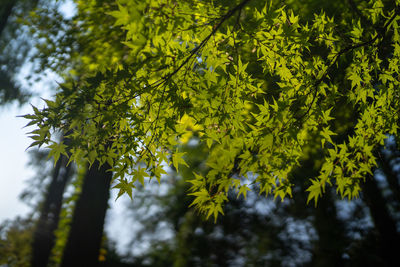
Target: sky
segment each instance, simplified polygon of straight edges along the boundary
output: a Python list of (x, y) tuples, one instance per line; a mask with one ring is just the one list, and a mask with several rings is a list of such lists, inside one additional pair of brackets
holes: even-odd
[(6, 219), (11, 219), (18, 215), (25, 215), (30, 211), (29, 207), (21, 202), (18, 198), (18, 196), (27, 185), (25, 181), (34, 174), (33, 170), (27, 166), (29, 159), (27, 154), (25, 151), (31, 142), (25, 133), (23, 126), (27, 123), (25, 119), (16, 117), (16, 116), (30, 112), (30, 107), (26, 106), (20, 109), (16, 103), (0, 109), (0, 125), (2, 125), (0, 133), (0, 147), (2, 151), (0, 153), (0, 168), (1, 172), (0, 179), (0, 193), (1, 197), (0, 206), (0, 221), (4, 221)]

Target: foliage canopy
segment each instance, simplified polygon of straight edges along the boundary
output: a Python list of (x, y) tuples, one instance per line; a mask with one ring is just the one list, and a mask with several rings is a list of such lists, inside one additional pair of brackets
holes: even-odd
[[(398, 136), (400, 103), (399, 82), (400, 40), (398, 22), (400, 18), (400, 1), (372, 1), (363, 4), (353, 13), (348, 11), (335, 18), (321, 12), (312, 19), (299, 17), (289, 6), (283, 6), (273, 1), (171, 1), (165, 0), (149, 1), (116, 0), (116, 3), (99, 7), (95, 1), (77, 1), (79, 10), (94, 20), (87, 25), (74, 25), (85, 27), (80, 36), (91, 33), (101, 37), (92, 41), (91, 47), (100, 47), (91, 53), (95, 59), (86, 56), (83, 60), (89, 68), (84, 77), (74, 77), (72, 67), (71, 76), (62, 84), (54, 100), (46, 100), (47, 106), (42, 109), (34, 108), (34, 113), (24, 116), (39, 128), (32, 132), (33, 145), (47, 145), (56, 160), (68, 151), (71, 161), (85, 159), (92, 163), (96, 160), (110, 164), (121, 195), (125, 193), (132, 195), (132, 188), (150, 178), (160, 179), (167, 165), (172, 165), (178, 170), (180, 165), (185, 163), (183, 153), (178, 146), (193, 137), (207, 144), (209, 151), (207, 159), (208, 171), (206, 175), (195, 174), (191, 189), (194, 199), (193, 204), (208, 216), (218, 217), (230, 189), (245, 197), (252, 184), (262, 193), (283, 199), (292, 195), (293, 170), (313, 151), (321, 155), (322, 161), (316, 161), (321, 173), (316, 177), (309, 177), (308, 200), (316, 203), (327, 185), (336, 187), (339, 195), (351, 199), (359, 195), (361, 182), (376, 166), (376, 152), (388, 135)], [(96, 32), (96, 25), (103, 19), (114, 19), (115, 25), (107, 30), (120, 32), (120, 40), (107, 40), (107, 31)], [(68, 134), (70, 146), (56, 141), (54, 137), (57, 130)]]

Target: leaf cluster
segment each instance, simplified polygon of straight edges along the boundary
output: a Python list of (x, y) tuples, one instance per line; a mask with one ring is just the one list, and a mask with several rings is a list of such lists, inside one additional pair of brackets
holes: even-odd
[[(233, 189), (245, 197), (250, 184), (257, 186), (262, 193), (283, 199), (292, 196), (293, 170), (307, 154), (307, 149), (317, 149), (323, 155), (319, 175), (308, 179), (309, 201), (317, 202), (327, 185), (336, 187), (339, 195), (351, 199), (358, 196), (361, 182), (376, 166), (376, 149), (383, 144), (388, 134), (397, 136), (399, 128), (399, 72), (400, 48), (398, 28), (400, 9), (398, 0), (393, 6), (376, 0), (362, 6), (363, 21), (345, 17), (338, 21), (322, 12), (306, 22), (288, 7), (282, 7), (271, 1), (264, 3), (248, 0), (227, 2), (223, 1), (134, 1), (118, 0), (102, 15), (114, 18), (114, 28), (119, 33), (109, 38), (117, 38), (121, 46), (111, 47), (103, 38), (93, 43), (103, 46), (108, 55), (105, 60), (82, 59), (94, 64), (88, 75), (79, 80), (62, 84), (59, 92), (53, 101), (47, 101), (47, 107), (25, 116), (40, 127), (32, 133), (36, 144), (47, 144), (56, 159), (68, 149), (72, 160), (86, 159), (91, 164), (95, 159), (111, 165), (120, 195), (126, 193), (131, 196), (136, 183), (144, 184), (145, 179), (155, 177), (158, 181), (168, 165), (172, 165), (178, 170), (180, 165), (185, 165), (184, 156), (175, 146), (188, 140), (188, 135), (195, 135), (210, 148), (206, 164), (210, 171), (205, 175), (195, 175), (191, 189), (194, 200), (193, 204), (208, 216), (217, 217), (227, 199), (228, 192)], [(50, 138), (58, 129), (68, 134), (71, 146), (55, 142)], [(97, 6), (79, 1), (79, 9), (95, 11)], [(83, 27), (89, 32), (96, 26), (94, 21)]]

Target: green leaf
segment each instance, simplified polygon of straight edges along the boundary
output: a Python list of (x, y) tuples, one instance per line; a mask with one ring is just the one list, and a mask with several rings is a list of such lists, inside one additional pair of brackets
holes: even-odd
[(119, 189), (119, 191), (117, 196), (115, 200), (115, 202), (118, 198), (124, 194), (126, 194), (129, 196), (131, 200), (133, 200), (132, 191), (133, 187), (134, 189), (135, 187), (133, 184), (128, 182), (124, 179), (118, 181), (120, 182), (113, 187)]
[(179, 153), (177, 148), (176, 151), (176, 152), (172, 154), (172, 163), (175, 169), (178, 171), (179, 164), (180, 165), (186, 165), (184, 166), (189, 167), (189, 165), (184, 161), (183, 156), (183, 155), (187, 153), (183, 152)]
[(145, 168), (139, 167), (133, 171), (133, 175), (134, 179), (135, 180), (140, 182), (143, 187), (144, 185), (144, 179), (145, 177), (149, 177), (149, 174), (147, 173)]
[(247, 191), (251, 191), (250, 187), (249, 189), (247, 185), (241, 185), (239, 189), (239, 191), (237, 197), (238, 198), (241, 196), (239, 195), (243, 195), (246, 200), (247, 192)]
[(305, 190), (309, 192), (309, 194), (307, 200), (307, 204), (312, 200), (314, 200), (315, 204), (316, 207), (317, 205), (318, 199), (322, 194), (322, 187), (319, 181), (317, 180), (311, 180), (312, 184), (313, 185), (309, 186), (307, 190)]
[(61, 142), (59, 143), (54, 142), (46, 147), (50, 149), (48, 156), (49, 157), (54, 157), (54, 165), (56, 164), (61, 154), (68, 156), (66, 152), (66, 145)]

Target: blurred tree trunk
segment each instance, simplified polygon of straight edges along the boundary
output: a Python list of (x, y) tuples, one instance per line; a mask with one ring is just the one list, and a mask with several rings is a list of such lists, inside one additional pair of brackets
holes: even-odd
[(99, 164), (96, 160), (85, 175), (80, 196), (76, 204), (71, 224), (71, 228), (62, 258), (61, 267), (98, 266), (99, 251), (101, 244), (103, 232), (104, 221), (108, 204), (109, 195), (112, 173), (108, 171), (110, 167), (107, 163), (99, 167)]
[(378, 234), (378, 246), (380, 249), (379, 253), (384, 263), (384, 266), (400, 266), (400, 259), (398, 256), (400, 249), (400, 239), (396, 227), (396, 223), (390, 214), (386, 204), (386, 202), (380, 190), (374, 177), (368, 176), (363, 186), (363, 198), (370, 211), (371, 216)]
[(55, 243), (55, 236), (54, 232), (57, 228), (60, 216), (60, 213), (62, 205), (63, 195), (67, 182), (71, 175), (71, 165), (67, 166), (68, 160), (67, 156), (62, 155), (58, 161), (53, 171), (52, 179), (47, 191), (44, 202), (42, 203), (41, 212), (33, 235), (31, 267), (40, 267), (47, 266), (52, 249)]
[(318, 235), (318, 239), (315, 247), (312, 266), (319, 266), (323, 267), (334, 266), (344, 266), (344, 261), (342, 256), (346, 247), (345, 229), (342, 223), (338, 218), (335, 204), (328, 189), (326, 193), (318, 202), (318, 205), (315, 212), (314, 226)]
[(17, 2), (17, 0), (2, 0), (2, 2), (4, 3), (0, 4), (0, 37), (7, 23), (7, 21), (11, 14), (13, 8)]
[[(1, 0), (0, 7), (0, 37), (2, 33), (7, 24), (9, 17), (12, 15), (14, 7), (18, 5), (16, 4), (22, 1), (20, 0)], [(25, 11), (29, 12), (32, 8), (36, 7), (39, 1), (40, 0), (25, 0), (25, 5), (23, 5), (24, 11)]]

